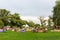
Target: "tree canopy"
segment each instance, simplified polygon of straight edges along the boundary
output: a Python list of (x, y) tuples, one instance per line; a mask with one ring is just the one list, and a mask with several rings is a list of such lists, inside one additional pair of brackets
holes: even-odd
[(53, 9), (53, 19), (54, 25), (60, 26), (60, 1), (57, 0), (56, 3), (56, 4)]
[(21, 19), (19, 14), (17, 13), (11, 14), (10, 11), (9, 11), (5, 9), (0, 9), (0, 26), (12, 26), (10, 27), (16, 26), (21, 28), (23, 24), (24, 26), (26, 23), (26, 21)]

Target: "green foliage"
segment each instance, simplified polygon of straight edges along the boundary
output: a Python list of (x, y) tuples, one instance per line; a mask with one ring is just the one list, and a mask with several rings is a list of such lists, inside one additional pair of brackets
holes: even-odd
[(10, 25), (13, 26), (21, 27), (24, 23), (25, 25), (25, 23), (22, 19), (21, 20), (19, 15), (20, 14), (17, 13), (13, 14), (9, 16), (10, 18)]
[(1, 29), (3, 25), (4, 27), (4, 22), (3, 24), (2, 20), (0, 20), (0, 27)]
[(52, 16), (49, 16), (48, 23), (49, 28), (50, 27), (54, 25), (53, 23), (53, 19)]
[(39, 17), (40, 23), (41, 23), (41, 27), (42, 27), (46, 25), (46, 19), (45, 21), (44, 17)]
[(35, 24), (36, 27), (40, 27), (40, 24)]
[(10, 11), (9, 11), (5, 9), (0, 9), (0, 20), (2, 20), (0, 24), (2, 24), (3, 21), (4, 26), (9, 26), (14, 27), (12, 26), (23, 27), (21, 26), (26, 24), (26, 21), (21, 19), (19, 14), (18, 13), (10, 14)]
[(60, 26), (60, 1), (57, 1), (56, 4), (53, 9), (53, 19), (54, 25)]
[(30, 26), (28, 27), (34, 27), (34, 25), (35, 25), (33, 21), (29, 21), (27, 24)]
[(15, 14), (10, 15), (10, 19), (9, 19), (11, 26), (17, 26), (17, 22), (19, 22), (20, 18), (19, 14), (15, 13)]
[(9, 11), (5, 9), (0, 9), (0, 18), (3, 22), (5, 27), (8, 23), (8, 16), (10, 12), (11, 11)]

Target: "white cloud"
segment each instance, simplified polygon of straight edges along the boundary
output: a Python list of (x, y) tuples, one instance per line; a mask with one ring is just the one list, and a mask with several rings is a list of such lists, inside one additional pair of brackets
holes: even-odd
[[(38, 18), (40, 17), (32, 16), (21, 16), (21, 19), (28, 21), (33, 21), (35, 23), (39, 23), (40, 25), (40, 20)], [(43, 19), (47, 20), (50, 18), (46, 17)]]
[(29, 21), (33, 21), (35, 23), (40, 23), (38, 17), (34, 16), (21, 16), (21, 19)]

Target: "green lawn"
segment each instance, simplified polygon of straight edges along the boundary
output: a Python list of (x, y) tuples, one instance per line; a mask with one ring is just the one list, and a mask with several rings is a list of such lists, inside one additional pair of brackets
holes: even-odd
[(50, 32), (44, 33), (39, 33), (27, 32), (24, 33), (18, 32), (6, 31), (8, 32), (0, 33), (0, 40), (60, 40), (60, 31), (59, 33), (57, 32), (58, 33), (54, 32)]

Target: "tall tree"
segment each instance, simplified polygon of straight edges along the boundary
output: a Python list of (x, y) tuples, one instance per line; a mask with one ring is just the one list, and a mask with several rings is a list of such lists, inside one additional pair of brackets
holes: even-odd
[(0, 18), (4, 24), (4, 26), (7, 26), (8, 22), (8, 16), (10, 12), (11, 11), (9, 11), (5, 9), (0, 9)]
[(54, 25), (60, 26), (60, 1), (57, 0), (56, 3), (56, 4), (53, 9), (53, 19)]
[(3, 26), (8, 26), (8, 25), (12, 27), (14, 26), (21, 27), (23, 27), (21, 26), (26, 24), (26, 21), (21, 19), (19, 14), (18, 13), (10, 14), (10, 11), (9, 11), (5, 9), (0, 9), (0, 26), (5, 25)]

